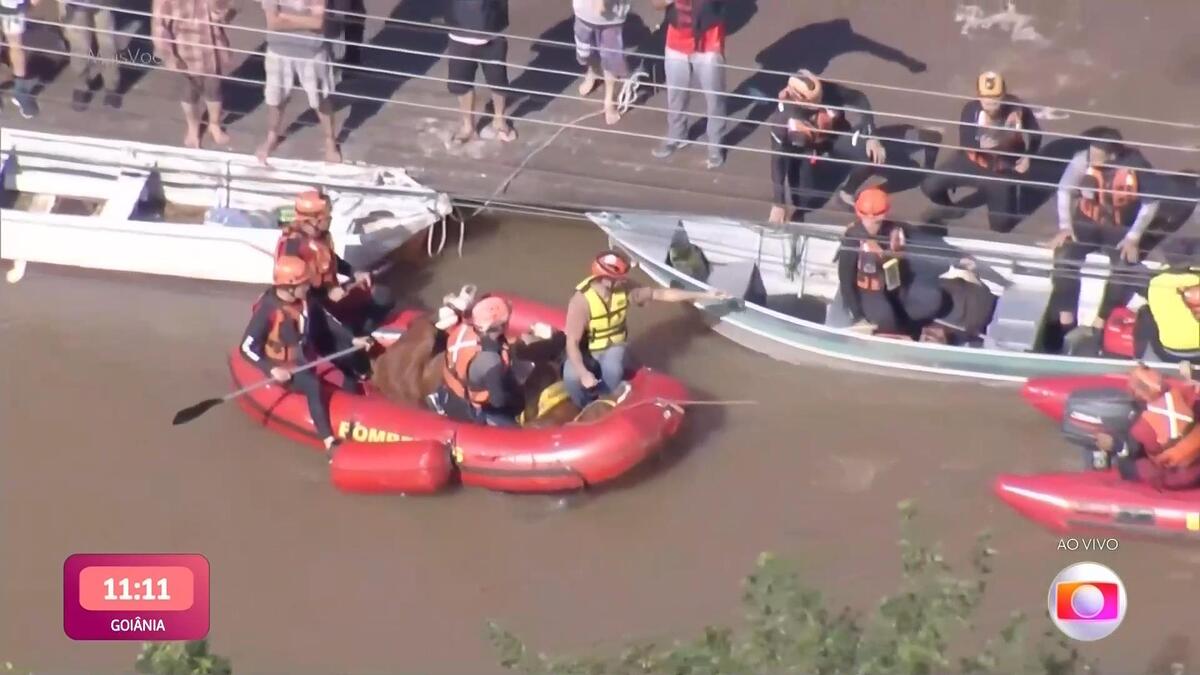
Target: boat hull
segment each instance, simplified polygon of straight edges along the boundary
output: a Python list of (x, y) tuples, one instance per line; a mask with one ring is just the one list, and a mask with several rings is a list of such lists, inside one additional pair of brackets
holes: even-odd
[(1200, 490), (1161, 492), (1149, 486), (1124, 481), (1113, 471), (1086, 471), (1088, 472), (1026, 475), (1003, 474), (994, 481), (995, 495), (1023, 516), (1056, 533), (1093, 533), (1178, 539), (1200, 544)]
[[(559, 492), (603, 484), (620, 477), (657, 452), (678, 430), (685, 413), (670, 402), (687, 398), (687, 389), (674, 378), (644, 367), (631, 377), (629, 392), (610, 414), (596, 421), (541, 429), (505, 429), (455, 421), (423, 409), (394, 404), (373, 390), (361, 395), (346, 393), (336, 385), (341, 375), (328, 368), (322, 374), (333, 429), (339, 437), (361, 444), (377, 444), (385, 449), (378, 454), (379, 474), (411, 472), (422, 485), (429, 485), (409, 447), (396, 444), (428, 441), (448, 447), (462, 484), (509, 492)], [(272, 383), (237, 399), (243, 411), (255, 422), (302, 443), (321, 449), (304, 397)], [(519, 333), (536, 321), (562, 327), (565, 318), (561, 309), (511, 297), (514, 307), (510, 329)], [(261, 379), (263, 374), (235, 349), (228, 356), (234, 386), (241, 387)], [(370, 456), (356, 450), (354, 468), (363, 483), (370, 483)], [(382, 332), (402, 330), (418, 313), (408, 312)], [(434, 461), (424, 454), (419, 460), (428, 463)]]
[[(1129, 360), (1064, 356), (994, 348), (965, 348), (886, 338), (833, 327), (780, 312), (747, 301), (740, 306), (697, 304), (708, 316), (716, 331), (748, 348), (781, 361), (800, 364), (836, 362), (847, 366), (868, 368), (874, 373), (887, 372), (894, 375), (941, 376), (1016, 383), (1038, 376), (1091, 376), (1125, 372), (1135, 364)], [(712, 286), (688, 276), (668, 264), (665, 253), (671, 227), (682, 218), (678, 215), (591, 213), (587, 215), (608, 235), (610, 244), (627, 252), (653, 281), (662, 286), (694, 290), (713, 290)], [(710, 229), (718, 225), (736, 229), (740, 224), (709, 218), (690, 218)], [(778, 251), (771, 258), (762, 252), (762, 264), (780, 267)], [(740, 249), (722, 254), (736, 258), (742, 253)], [(1170, 364), (1148, 364), (1169, 371)], [(835, 287), (837, 283), (825, 278), (824, 286)], [(655, 234), (665, 228), (669, 235)]]
[[(256, 221), (225, 225), (228, 213), (266, 211), (290, 204), (298, 190), (320, 185), (331, 195), (333, 237), (338, 254), (357, 267), (371, 266), (400, 247), (425, 235), (450, 212), (449, 197), (419, 185), (401, 169), (351, 164), (340, 165), (281, 159), (264, 168), (250, 155), (5, 129), (0, 130), (0, 172), (6, 197), (33, 196), (27, 208), (4, 208), (0, 213), (0, 255), (9, 260), (105, 270), (265, 285), (271, 282), (272, 261), (280, 230)], [(150, 203), (180, 205), (196, 213), (193, 220), (167, 213), (147, 215)], [(92, 215), (61, 214), (55, 204), (75, 200), (98, 205)]]

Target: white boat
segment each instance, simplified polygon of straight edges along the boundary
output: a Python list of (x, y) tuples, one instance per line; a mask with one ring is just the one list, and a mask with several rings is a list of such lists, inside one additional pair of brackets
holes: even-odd
[[(955, 273), (955, 262), (968, 255), (976, 261), (978, 276), (995, 298), (995, 308), (980, 346), (970, 347), (917, 342), (863, 333), (849, 328), (851, 321), (840, 302), (835, 258), (844, 228), (831, 225), (805, 224), (772, 229), (729, 219), (662, 213), (594, 213), (587, 214), (607, 235), (612, 245), (629, 253), (643, 271), (660, 285), (696, 290), (722, 289), (745, 301), (737, 306), (724, 305), (707, 307), (714, 330), (747, 347), (786, 362), (807, 363), (823, 359), (925, 375), (949, 375), (985, 380), (1018, 382), (1037, 375), (1085, 375), (1121, 372), (1132, 366), (1132, 361), (1035, 353), (1050, 297), (1052, 253), (1043, 247), (958, 237), (910, 237), (908, 250), (932, 252), (909, 257), (919, 274), (945, 277)], [(1109, 274), (1107, 257), (1091, 254), (1083, 268), (1079, 323), (1091, 323), (1096, 316), (1103, 286)], [(672, 266), (667, 255), (673, 243), (693, 243), (704, 253), (712, 268), (705, 280), (696, 278)], [(1175, 366), (1152, 364), (1167, 371)], [(1148, 272), (1158, 264), (1144, 263)]]
[(269, 285), (274, 251), (278, 239), (277, 210), (291, 205), (296, 193), (320, 185), (332, 198), (331, 232), (339, 254), (356, 266), (370, 266), (407, 241), (443, 222), (452, 209), (449, 197), (421, 185), (400, 168), (276, 159), (267, 168), (248, 155), (5, 128), (0, 131), (0, 177), (4, 189), (0, 199), (0, 256), (22, 268), (26, 262)]

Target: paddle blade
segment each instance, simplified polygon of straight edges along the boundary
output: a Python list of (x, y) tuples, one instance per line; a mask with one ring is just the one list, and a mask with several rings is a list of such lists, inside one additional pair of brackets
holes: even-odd
[(173, 418), (172, 425), (179, 425), (187, 423), (199, 417), (212, 408), (222, 403), (224, 399), (220, 398), (213, 398), (198, 403), (178, 411)]

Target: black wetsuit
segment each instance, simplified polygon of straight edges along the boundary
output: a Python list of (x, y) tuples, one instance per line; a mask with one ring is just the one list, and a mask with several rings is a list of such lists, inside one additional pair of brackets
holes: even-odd
[(935, 317), (942, 311), (945, 300), (944, 295), (936, 285), (917, 280), (907, 259), (899, 258), (901, 286), (891, 292), (884, 287), (874, 290), (858, 287), (860, 244), (865, 241), (875, 241), (886, 253), (892, 231), (898, 228), (904, 232), (904, 225), (886, 220), (876, 235), (869, 234), (860, 222), (856, 222), (848, 228), (841, 241), (837, 261), (840, 297), (845, 308), (856, 322), (864, 319), (875, 325), (879, 332), (917, 336), (922, 325)]
[(464, 421), (478, 421), (494, 426), (517, 426), (516, 417), (524, 407), (523, 392), (514, 377), (511, 368), (503, 363), (501, 356), (502, 342), (483, 335), (480, 339), (481, 352), (474, 357), (468, 367), (468, 389), (473, 390), (488, 390), (489, 401), (478, 408), (445, 388), (445, 408), (448, 416)]
[[(824, 93), (820, 104), (808, 106), (788, 101), (779, 101), (771, 117), (771, 173), (774, 204), (784, 206), (789, 204), (799, 209), (810, 208), (813, 203), (824, 203), (827, 196), (816, 192), (814, 171), (822, 156), (865, 163), (843, 165), (850, 171), (839, 188), (853, 194), (877, 169), (866, 154), (866, 138), (875, 134), (875, 122), (869, 101), (864, 93), (834, 83), (826, 82), (822, 84)], [(790, 119), (810, 119), (823, 107), (832, 118), (831, 131), (846, 132), (819, 134), (813, 140), (799, 134), (790, 133), (786, 127)], [(852, 111), (830, 109), (829, 106), (857, 109)]]
[[(281, 343), (290, 348), (295, 356), (295, 363), (286, 363), (273, 360), (265, 352), (274, 314), (284, 305), (272, 288), (261, 297), (244, 334), (241, 349), (242, 355), (270, 378), (273, 367), (295, 368), (308, 362), (304, 354), (304, 347), (308, 342), (308, 331), (313, 317), (326, 313), (317, 303), (305, 302), (301, 320), (306, 326), (298, 326), (295, 321), (285, 320), (280, 327), (278, 336)], [(321, 399), (320, 380), (313, 368), (293, 374), (286, 386), (305, 394), (316, 432), (322, 439), (333, 436), (328, 410)], [(355, 380), (348, 376), (343, 387), (354, 392)], [(340, 325), (330, 321), (331, 331), (345, 331)], [(349, 346), (352, 335), (340, 335)]]

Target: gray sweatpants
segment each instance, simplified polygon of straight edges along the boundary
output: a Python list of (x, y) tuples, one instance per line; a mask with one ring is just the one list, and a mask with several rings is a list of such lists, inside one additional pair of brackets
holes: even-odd
[[(102, 78), (104, 90), (117, 91), (120, 75), (116, 39), (112, 32), (116, 29), (112, 11), (105, 9), (95, 9), (76, 6), (60, 1), (60, 16), (65, 27), (65, 36), (71, 53), (69, 67), (74, 76), (78, 78), (83, 87), (98, 73)], [(93, 50), (93, 38), (96, 44)]]
[[(707, 113), (706, 139), (709, 144), (718, 144), (722, 141), (724, 108), (725, 72), (723, 55), (715, 52), (695, 53), (689, 55), (667, 48), (665, 54), (665, 70), (667, 89), (667, 105), (668, 109), (667, 136), (671, 141), (685, 141), (690, 116), (686, 112), (691, 91), (687, 88), (698, 88), (704, 91)], [(697, 81), (699, 86), (693, 85), (693, 81)], [(710, 147), (710, 152), (717, 149)]]

